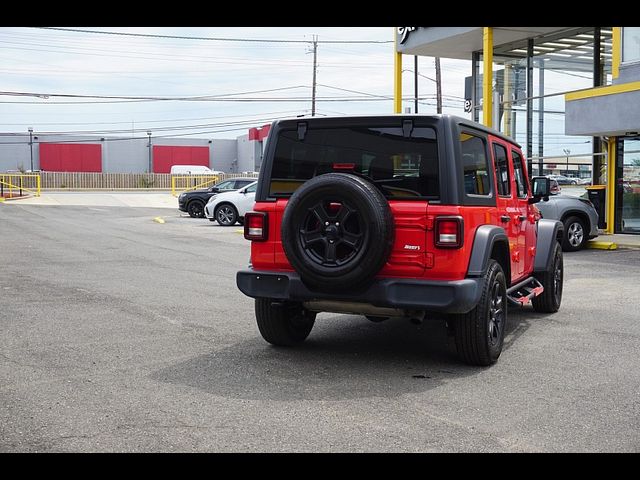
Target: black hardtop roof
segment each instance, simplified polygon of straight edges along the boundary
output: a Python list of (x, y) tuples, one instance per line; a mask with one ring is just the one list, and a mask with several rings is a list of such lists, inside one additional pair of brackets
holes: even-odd
[(306, 122), (312, 127), (315, 125), (343, 125), (351, 120), (355, 121), (359, 124), (374, 123), (378, 122), (391, 123), (397, 122), (401, 125), (403, 120), (420, 120), (428, 119), (434, 121), (439, 121), (448, 125), (453, 123), (465, 125), (495, 136), (515, 145), (521, 147), (515, 140), (494, 129), (468, 119), (454, 115), (446, 114), (434, 114), (430, 115), (410, 114), (392, 114), (390, 115), (371, 115), (349, 116), (331, 116), (315, 117), (303, 116), (292, 118), (276, 120), (272, 125), (273, 128), (289, 128), (301, 122)]

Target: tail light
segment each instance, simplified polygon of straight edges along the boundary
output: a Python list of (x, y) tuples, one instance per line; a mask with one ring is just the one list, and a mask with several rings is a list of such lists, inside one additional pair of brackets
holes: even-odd
[(253, 241), (266, 241), (268, 233), (267, 219), (268, 217), (266, 212), (247, 212), (244, 217), (244, 238)]
[(463, 221), (462, 217), (458, 216), (441, 216), (435, 218), (435, 246), (442, 248), (458, 248), (462, 247), (464, 238)]

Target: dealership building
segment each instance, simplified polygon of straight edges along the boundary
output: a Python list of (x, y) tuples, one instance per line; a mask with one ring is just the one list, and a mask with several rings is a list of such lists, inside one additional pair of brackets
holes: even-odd
[(532, 174), (569, 173), (578, 178), (590, 177), (594, 185), (605, 185), (606, 191), (605, 233), (640, 233), (640, 95), (640, 27), (397, 27), (394, 69), (394, 111), (399, 114), (411, 106), (410, 85), (403, 86), (403, 57), (423, 56), (471, 60), (471, 67), (465, 89), (465, 109), (473, 119), (513, 137), (522, 145)]

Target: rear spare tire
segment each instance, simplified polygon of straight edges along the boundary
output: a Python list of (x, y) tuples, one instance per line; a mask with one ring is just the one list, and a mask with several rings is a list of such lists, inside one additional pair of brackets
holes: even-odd
[(372, 183), (355, 175), (343, 173), (327, 173), (313, 178), (302, 185), (291, 197), (284, 212), (281, 227), (281, 234), (283, 249), (290, 263), (309, 287), (323, 291), (332, 292), (363, 287), (372, 280), (386, 262), (393, 246), (394, 236), (394, 226), (393, 217), (387, 199)]

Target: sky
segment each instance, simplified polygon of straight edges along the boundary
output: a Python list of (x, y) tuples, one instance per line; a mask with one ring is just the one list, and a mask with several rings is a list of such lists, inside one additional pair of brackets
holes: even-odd
[[(138, 37), (21, 27), (1, 27), (0, 36), (0, 132), (25, 132), (32, 126), (35, 133), (60, 132), (108, 136), (146, 137), (148, 130), (155, 136), (183, 136), (187, 138), (234, 138), (245, 133), (249, 127), (263, 125), (275, 119), (310, 114), (313, 67), (312, 41), (365, 41), (388, 42), (393, 40), (394, 27), (199, 27), (163, 28), (139, 27), (66, 27), (79, 29), (159, 35), (251, 39), (294, 40), (308, 43), (239, 42)], [(393, 43), (318, 44), (317, 95), (316, 111), (318, 115), (364, 114), (389, 114), (393, 112)], [(442, 59), (444, 112), (469, 117), (463, 110), (464, 77), (470, 75), (470, 61)], [(434, 58), (420, 57), (419, 62), (419, 113), (436, 113)], [(413, 57), (405, 57), (403, 78), (405, 106), (413, 108)], [(156, 97), (153, 101), (146, 100), (55, 97), (51, 94), (129, 97)], [(208, 97), (208, 99), (169, 100), (165, 97)]]

